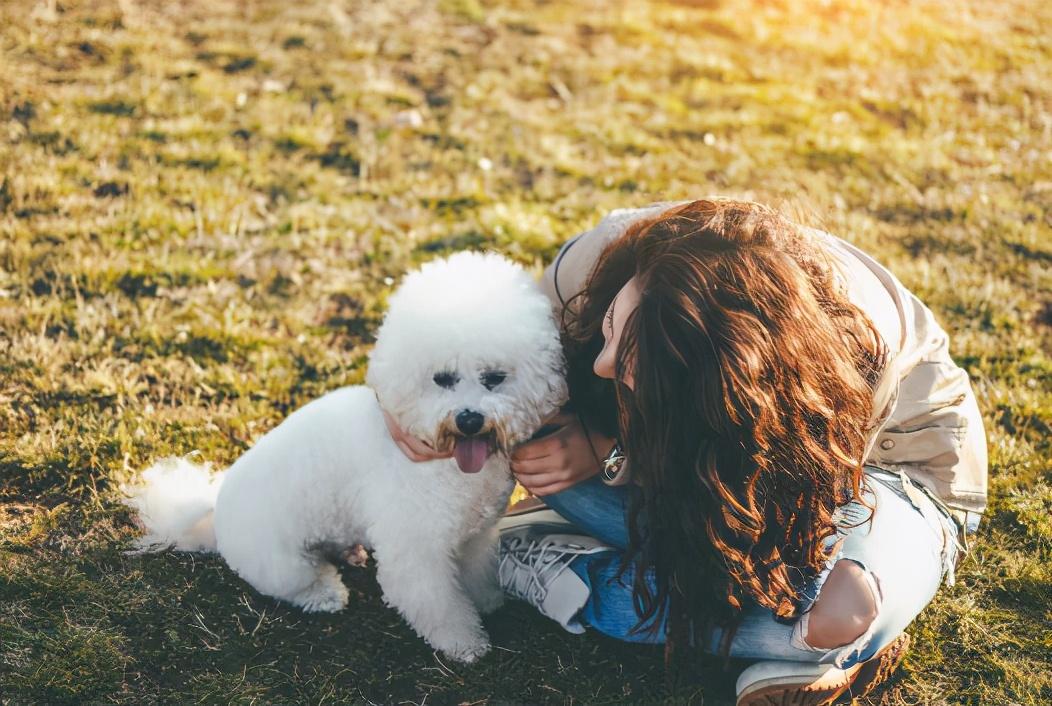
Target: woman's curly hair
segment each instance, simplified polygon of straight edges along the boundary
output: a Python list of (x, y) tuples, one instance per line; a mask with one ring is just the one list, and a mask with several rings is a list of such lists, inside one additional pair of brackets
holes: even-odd
[[(639, 492), (630, 513), (630, 551), (639, 629), (657, 627), (669, 608), (673, 623), (733, 627), (745, 602), (762, 605), (787, 621), (799, 615), (798, 588), (826, 562), (825, 540), (835, 532), (833, 510), (851, 500), (861, 500), (863, 458), (871, 424), (874, 385), (884, 365), (887, 350), (871, 321), (847, 298), (817, 237), (765, 206), (749, 202), (701, 200), (676, 207), (634, 225), (605, 249), (583, 292), (569, 302), (563, 318), (571, 397), (585, 421), (619, 438)], [(602, 346), (603, 316), (617, 292), (632, 276), (637, 279), (641, 302), (625, 323), (616, 363), (618, 381), (631, 371), (633, 388), (596, 377), (591, 365)]]

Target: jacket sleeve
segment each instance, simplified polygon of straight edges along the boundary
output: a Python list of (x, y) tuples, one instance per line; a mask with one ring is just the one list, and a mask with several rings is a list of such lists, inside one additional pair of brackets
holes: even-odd
[[(611, 212), (592, 229), (579, 234), (565, 243), (553, 261), (545, 270), (541, 282), (541, 287), (551, 301), (558, 321), (562, 320), (563, 309), (571, 299), (583, 290), (605, 247), (623, 234), (629, 226), (640, 220), (655, 217), (679, 202), (663, 202), (633, 209), (619, 209)], [(616, 474), (601, 473), (600, 477), (607, 485), (622, 485), (629, 482), (628, 465), (627, 461)]]
[(977, 515), (985, 510), (987, 495), (988, 453), (983, 422), (967, 372), (955, 363), (949, 353), (949, 337), (930, 310), (889, 271), (869, 256), (846, 242), (834, 239), (869, 267), (884, 285), (897, 311), (900, 324), (899, 347), (892, 352), (874, 394), (874, 429), (867, 446), (866, 463), (894, 471), (903, 471), (913, 480), (926, 487), (951, 508)]
[(562, 310), (571, 299), (583, 290), (604, 248), (623, 234), (629, 226), (638, 221), (656, 216), (681, 202), (661, 202), (638, 208), (613, 210), (594, 227), (573, 237), (564, 244), (553, 261), (545, 270), (541, 282), (542, 289), (553, 303), (557, 316), (561, 316)]

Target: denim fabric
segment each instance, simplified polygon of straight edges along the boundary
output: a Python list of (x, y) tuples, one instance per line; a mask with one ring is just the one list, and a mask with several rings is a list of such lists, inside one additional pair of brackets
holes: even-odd
[[(948, 545), (957, 527), (933, 505), (917, 507), (906, 495), (898, 478), (872, 468), (866, 472), (875, 476), (867, 482), (866, 501), (875, 507), (870, 521), (868, 509), (854, 502), (839, 509), (840, 532), (829, 540), (830, 549), (840, 542), (823, 571), (800, 588), (805, 604), (817, 599), (828, 572), (839, 559), (853, 560), (866, 571), (877, 593), (878, 617), (864, 635), (850, 644), (830, 650), (814, 648), (805, 643), (800, 621), (790, 625), (775, 621), (770, 610), (755, 606), (746, 607), (729, 649), (731, 657), (833, 663), (843, 668), (868, 659), (899, 635), (934, 596), (945, 574), (952, 571), (954, 553)], [(638, 620), (632, 595), (633, 566), (618, 576), (628, 539), (626, 516), (632, 486), (609, 486), (594, 478), (543, 499), (547, 504), (582, 531), (612, 546), (610, 551), (577, 558), (570, 567), (590, 589), (590, 597), (578, 616), (584, 624), (614, 638), (632, 642), (663, 643), (666, 619), (662, 616), (656, 631), (632, 631)], [(716, 653), (723, 636), (718, 632), (694, 637), (702, 647)]]

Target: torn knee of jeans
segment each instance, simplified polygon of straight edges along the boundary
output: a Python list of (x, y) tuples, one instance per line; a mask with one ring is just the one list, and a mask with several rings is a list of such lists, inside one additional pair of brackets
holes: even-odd
[(834, 564), (810, 610), (802, 617), (798, 625), (798, 638), (806, 648), (814, 650), (831, 650), (847, 647), (863, 648), (870, 635), (880, 608), (881, 598), (878, 585), (871, 572), (859, 563), (849, 559), (840, 559)]

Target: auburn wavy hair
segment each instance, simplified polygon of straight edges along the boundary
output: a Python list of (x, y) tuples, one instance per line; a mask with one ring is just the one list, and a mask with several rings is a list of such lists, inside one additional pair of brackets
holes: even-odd
[[(620, 439), (637, 492), (629, 514), (630, 547), (625, 561), (634, 563), (633, 582), (639, 629), (656, 629), (669, 609), (668, 639), (687, 624), (734, 627), (745, 601), (753, 601), (789, 621), (798, 616), (800, 585), (828, 560), (822, 542), (835, 532), (833, 512), (842, 503), (861, 499), (863, 455), (871, 424), (874, 385), (884, 365), (887, 350), (871, 321), (848, 300), (817, 237), (770, 208), (750, 202), (701, 200), (676, 207), (634, 225), (604, 250), (583, 291), (568, 302), (563, 319), (571, 398), (585, 423)], [(635, 276), (641, 301), (624, 326), (616, 363), (618, 381), (630, 370), (634, 388), (596, 377), (591, 367), (603, 344), (603, 315), (622, 286)]]

